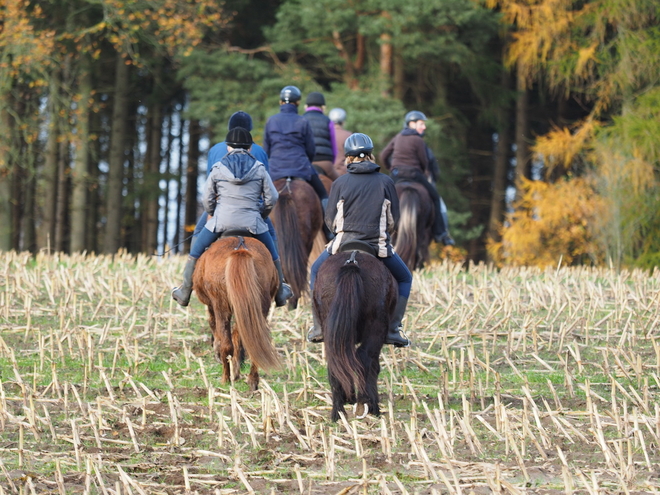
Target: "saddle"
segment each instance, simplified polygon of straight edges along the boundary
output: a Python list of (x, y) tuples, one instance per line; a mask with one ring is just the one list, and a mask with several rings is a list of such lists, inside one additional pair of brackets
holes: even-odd
[(342, 243), (339, 248), (338, 252), (348, 252), (357, 251), (377, 258), (377, 252), (369, 243), (359, 240), (350, 240)]
[(220, 238), (235, 237), (255, 237), (249, 230), (240, 228), (234, 228), (226, 230), (221, 234)]
[(219, 238), (223, 239), (231, 237), (238, 239), (238, 245), (233, 250), (248, 249), (245, 243), (245, 237), (255, 237), (252, 233), (246, 229), (238, 228), (230, 229), (223, 232)]

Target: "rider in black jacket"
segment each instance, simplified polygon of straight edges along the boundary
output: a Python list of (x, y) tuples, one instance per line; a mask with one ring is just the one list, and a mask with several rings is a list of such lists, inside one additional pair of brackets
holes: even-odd
[[(311, 270), (310, 285), (313, 291), (316, 275), (323, 262), (331, 255), (337, 253), (342, 243), (352, 240), (359, 240), (369, 243), (398, 282), (399, 295), (394, 316), (385, 343), (401, 347), (410, 346), (410, 341), (400, 334), (401, 322), (405, 312), (412, 282), (412, 274), (402, 260), (392, 249), (390, 236), (394, 229), (399, 215), (398, 197), (392, 179), (386, 175), (379, 173), (380, 167), (374, 163), (372, 140), (365, 134), (358, 133), (350, 135), (344, 145), (348, 173), (338, 178), (332, 185), (324, 222), (335, 232), (335, 237), (314, 263)], [(315, 322), (308, 335), (308, 340), (312, 342), (322, 342), (321, 326)]]

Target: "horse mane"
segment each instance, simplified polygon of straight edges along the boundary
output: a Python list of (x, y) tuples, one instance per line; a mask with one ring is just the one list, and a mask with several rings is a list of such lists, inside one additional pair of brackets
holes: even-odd
[(360, 324), (364, 295), (364, 288), (359, 266), (354, 263), (342, 265), (337, 274), (335, 294), (330, 306), (326, 322), (329, 335), (325, 338), (328, 370), (336, 378), (347, 395), (352, 395), (356, 384), (361, 392), (365, 392), (365, 383), (355, 377), (363, 374), (363, 366), (356, 354), (356, 348), (357, 328)]
[(252, 363), (258, 367), (266, 370), (282, 367), (272, 342), (267, 322), (262, 312), (262, 300), (264, 292), (260, 284), (252, 253), (248, 250), (240, 249), (234, 251), (229, 255), (225, 269), (225, 278), (227, 285), (227, 295), (235, 317), (235, 325), (243, 345)]
[(405, 187), (399, 193), (400, 216), (398, 224), (396, 242), (394, 247), (397, 253), (409, 268), (414, 269), (416, 262), (416, 255), (418, 239), (418, 216), (421, 209), (421, 200), (418, 192), (415, 188)]

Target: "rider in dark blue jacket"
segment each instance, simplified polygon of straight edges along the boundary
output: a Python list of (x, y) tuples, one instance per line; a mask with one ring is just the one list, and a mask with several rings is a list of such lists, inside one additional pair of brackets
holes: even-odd
[[(311, 164), (316, 152), (314, 137), (311, 127), (308, 121), (298, 114), (298, 107), (301, 96), (300, 90), (294, 86), (287, 86), (280, 92), (280, 113), (272, 116), (267, 121), (264, 132), (264, 149), (269, 157), (270, 174), (273, 181), (283, 178), (294, 177), (303, 179), (311, 185), (320, 199), (324, 212), (327, 204), (327, 192), (316, 171)], [(329, 232), (324, 228), (329, 241)]]

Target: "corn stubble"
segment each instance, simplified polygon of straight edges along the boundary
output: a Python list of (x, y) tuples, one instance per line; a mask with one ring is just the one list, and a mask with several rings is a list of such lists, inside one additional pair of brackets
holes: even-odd
[(0, 266), (0, 493), (262, 493), (451, 493), (554, 493), (657, 492), (660, 433), (660, 341), (660, 277), (640, 271), (615, 271), (605, 268), (506, 268), (499, 271), (484, 266), (439, 264), (416, 274), (405, 330), (415, 345), (408, 349), (384, 348), (379, 385), (383, 415), (359, 419), (352, 411), (335, 423), (329, 422), (330, 397), (322, 346), (305, 343), (304, 336), (311, 320), (308, 301), (295, 311), (273, 310), (270, 317), (271, 331), (284, 364), (284, 370), (264, 376), (258, 393), (250, 393), (243, 381), (222, 385), (220, 365), (213, 360), (205, 309), (196, 300), (185, 310), (171, 303), (168, 287), (178, 280), (184, 259), (159, 260), (143, 256), (53, 256), (3, 253)]

